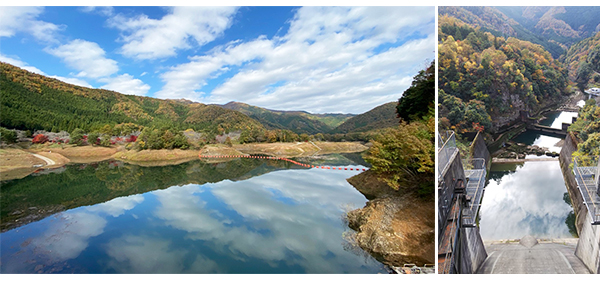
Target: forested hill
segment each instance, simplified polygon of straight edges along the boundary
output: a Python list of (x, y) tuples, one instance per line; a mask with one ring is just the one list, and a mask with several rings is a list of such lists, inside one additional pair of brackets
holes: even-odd
[(371, 131), (369, 130), (384, 128), (398, 126), (400, 119), (395, 116), (397, 116), (396, 109), (398, 102), (391, 102), (379, 106), (365, 113), (352, 117), (333, 130), (333, 133), (341, 133), (364, 132)]
[(576, 82), (579, 88), (583, 90), (594, 87), (600, 87), (600, 32), (596, 32), (595, 36), (583, 40), (573, 45), (562, 59), (568, 70), (570, 80)]
[(121, 94), (113, 91), (87, 88), (73, 85), (54, 79), (32, 73), (9, 64), (0, 62), (0, 123), (2, 127), (33, 131), (41, 129), (56, 132), (62, 130), (70, 132), (77, 128), (82, 129), (86, 132), (97, 130), (107, 124), (113, 126), (120, 123), (132, 123), (149, 127), (166, 127), (181, 130), (191, 128), (198, 132), (204, 132), (212, 135), (235, 130), (249, 131), (254, 130), (264, 130), (263, 126), (257, 121), (239, 112), (214, 106), (175, 100), (163, 100), (147, 97)]
[(255, 119), (263, 124), (268, 129), (288, 129), (298, 134), (306, 133), (307, 134), (326, 133), (341, 124), (341, 123), (354, 115), (348, 114), (312, 114), (302, 111), (279, 111), (271, 110), (238, 102), (230, 102), (220, 107), (239, 111)]
[(439, 17), (448, 16), (457, 18), (474, 27), (480, 27), (482, 31), (490, 31), (494, 36), (513, 37), (541, 45), (556, 58), (565, 53), (571, 45), (593, 35), (600, 30), (600, 7), (567, 7), (439, 7)]
[(498, 36), (467, 24), (453, 17), (439, 17), (439, 46), (438, 67), (440, 114), (440, 126), (460, 131), (480, 130), (482, 125), (486, 131), (493, 132), (518, 119), (520, 110), (534, 112), (542, 108), (556, 104), (562, 100), (562, 96), (570, 93), (566, 69), (545, 50), (542, 46), (511, 37), (507, 38)]

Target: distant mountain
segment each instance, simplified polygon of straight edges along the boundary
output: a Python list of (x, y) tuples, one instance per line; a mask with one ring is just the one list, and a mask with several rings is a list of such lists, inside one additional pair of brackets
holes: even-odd
[(401, 120), (397, 116), (396, 111), (397, 101), (395, 102), (391, 102), (378, 106), (368, 112), (352, 117), (333, 130), (332, 133), (342, 133), (365, 132), (375, 129), (397, 126)]
[(238, 102), (231, 102), (219, 106), (224, 108), (238, 111), (247, 115), (258, 121), (268, 129), (288, 129), (299, 134), (303, 133), (312, 134), (328, 132), (333, 128), (354, 115), (348, 114), (313, 114), (303, 111), (285, 111), (271, 110)]
[(596, 32), (595, 36), (583, 40), (573, 45), (561, 59), (567, 68), (569, 73), (569, 78), (573, 81), (577, 83), (578, 87), (582, 90), (594, 87), (600, 87), (600, 32)]
[(99, 131), (107, 125), (111, 127), (123, 123), (131, 123), (147, 127), (166, 128), (183, 131), (190, 128), (197, 132), (206, 133), (207, 140), (212, 140), (216, 135), (233, 131), (241, 131), (244, 136), (255, 136), (261, 141), (268, 130), (290, 130), (298, 134), (316, 134), (365, 132), (397, 125), (399, 120), (396, 116), (396, 102), (385, 104), (361, 115), (343, 114), (313, 114), (302, 111), (280, 111), (267, 109), (237, 102), (231, 102), (224, 105), (208, 105), (181, 99), (169, 99), (165, 100), (148, 97), (122, 94), (114, 91), (81, 87), (27, 71), (12, 65), (0, 62), (0, 126), (11, 129), (27, 130), (66, 131), (71, 132), (78, 127), (85, 132)]
[(440, 17), (452, 16), (474, 27), (480, 27), (482, 31), (490, 31), (494, 36), (513, 37), (541, 45), (556, 58), (565, 53), (571, 45), (594, 34), (600, 30), (600, 7), (568, 7), (438, 7)]
[(87, 132), (98, 129), (107, 124), (113, 126), (120, 123), (133, 123), (144, 126), (169, 127), (181, 130), (191, 128), (198, 132), (203, 132), (211, 134), (218, 134), (224, 131), (264, 129), (263, 125), (257, 121), (240, 112), (215, 106), (176, 100), (164, 100), (147, 97), (121, 94), (113, 91), (76, 86), (51, 78), (36, 74), (8, 64), (0, 62), (0, 126), (24, 130), (72, 131), (76, 128), (80, 128)]

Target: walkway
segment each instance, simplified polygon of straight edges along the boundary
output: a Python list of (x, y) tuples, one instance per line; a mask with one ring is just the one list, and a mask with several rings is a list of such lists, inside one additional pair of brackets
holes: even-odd
[(578, 239), (557, 239), (550, 241), (539, 241), (529, 235), (520, 240), (509, 242), (485, 242), (485, 248), (489, 255), (481, 267), (477, 271), (478, 274), (589, 274), (589, 271), (579, 258), (574, 255)]
[(52, 159), (48, 158), (38, 154), (31, 154), (34, 156), (43, 160), (47, 163), (46, 165), (48, 166), (56, 164)]

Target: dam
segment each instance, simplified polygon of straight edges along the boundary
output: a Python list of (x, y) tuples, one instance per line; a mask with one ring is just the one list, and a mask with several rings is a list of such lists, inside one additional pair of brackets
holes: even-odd
[[(458, 273), (600, 273), (600, 235), (598, 207), (600, 203), (598, 195), (599, 171), (598, 158), (594, 157), (583, 159), (571, 158), (571, 154), (577, 149), (576, 139), (565, 132), (565, 141), (559, 158), (545, 162), (528, 162), (521, 167), (532, 169), (529, 173), (535, 173), (542, 177), (539, 181), (560, 184), (559, 193), (568, 194), (575, 217), (572, 230), (565, 226), (558, 229), (541, 228), (534, 224), (536, 216), (529, 216), (531, 221), (511, 217), (503, 215), (497, 217), (493, 215), (507, 212), (507, 208), (486, 209), (490, 204), (486, 200), (500, 199), (501, 195), (494, 192), (508, 193), (505, 189), (490, 188), (490, 195), (486, 195), (486, 182), (493, 182), (489, 177), (496, 178), (496, 182), (505, 179), (487, 173), (492, 166), (490, 155), (482, 136), (478, 133), (470, 145), (468, 156), (464, 160), (457, 147), (454, 132), (449, 131), (438, 134), (438, 233), (438, 273), (449, 274)], [(519, 197), (513, 198), (510, 202), (521, 202), (521, 210), (541, 199), (544, 193), (548, 193), (549, 185), (541, 184), (547, 190), (542, 190), (541, 195), (518, 193)], [(515, 232), (504, 234), (491, 230), (490, 226), (508, 226), (521, 221), (525, 222), (527, 226), (532, 226), (529, 230), (523, 227), (515, 228)], [(532, 180), (523, 179), (513, 182), (514, 189), (520, 192), (530, 190)], [(570, 208), (563, 203), (552, 207), (564, 215)], [(537, 218), (537, 222), (552, 219), (553, 218)], [(549, 168), (555, 173), (548, 173)], [(570, 230), (576, 235), (569, 235)]]

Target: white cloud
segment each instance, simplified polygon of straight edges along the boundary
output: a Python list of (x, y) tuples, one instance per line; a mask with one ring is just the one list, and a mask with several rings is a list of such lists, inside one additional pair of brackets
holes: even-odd
[(96, 43), (78, 39), (77, 39), (56, 48), (46, 48), (45, 50), (49, 53), (60, 58), (70, 67), (79, 71), (81, 71), (75, 76), (94, 78), (105, 77), (115, 73), (119, 70), (116, 61), (105, 57), (105, 51)]
[(10, 64), (34, 73), (46, 76), (57, 79), (64, 82), (84, 87), (93, 88), (90, 84), (83, 80), (76, 78), (63, 77), (54, 75), (50, 76), (45, 73), (39, 69), (33, 66), (31, 66), (24, 62), (18, 59), (14, 58), (7, 57), (1, 54), (0, 55), (0, 61)]
[(129, 94), (138, 95), (142, 96), (146, 94), (150, 88), (150, 86), (146, 84), (140, 79), (136, 79), (132, 76), (126, 73), (113, 78), (105, 78), (98, 80), (102, 82), (107, 82), (106, 85), (99, 87), (103, 89), (112, 90), (124, 94)]
[[(192, 57), (190, 62), (176, 66), (160, 76), (166, 84), (155, 96), (163, 98), (184, 98), (205, 103), (224, 103), (234, 100), (264, 107), (285, 110), (306, 110), (314, 112), (340, 112), (361, 113), (386, 102), (397, 100), (419, 70), (426, 67), (424, 61), (434, 57), (435, 44), (434, 31), (434, 8), (392, 7), (304, 7), (299, 9), (291, 23), (287, 35), (270, 39), (262, 38), (248, 42), (233, 42), (226, 48), (217, 50), (203, 56)], [(241, 70), (218, 86), (208, 95), (202, 92), (202, 88), (212, 78), (224, 79), (228, 70), (234, 66)], [(419, 37), (410, 37), (418, 32)]]
[(206, 80), (214, 76), (215, 73), (227, 71), (228, 67), (235, 66), (239, 66), (254, 59), (266, 56), (268, 52), (272, 49), (272, 42), (261, 37), (259, 39), (246, 43), (236, 45), (232, 44), (221, 50), (216, 50), (209, 55), (192, 57), (191, 62), (174, 67), (169, 71), (160, 76), (166, 83), (164, 87), (154, 95), (161, 98), (183, 98), (197, 100), (197, 94), (194, 92), (206, 84)]
[(57, 31), (63, 28), (62, 27), (54, 24), (37, 20), (35, 19), (43, 12), (44, 8), (42, 7), (11, 7), (3, 6), (0, 10), (0, 37), (12, 37), (18, 32), (23, 32), (28, 33), (35, 37), (36, 39), (47, 42), (56, 42), (55, 36)]
[[(193, 45), (202, 46), (219, 36), (231, 25), (232, 15), (238, 10), (234, 7), (173, 7), (171, 13), (158, 20), (152, 19), (145, 15), (141, 15), (135, 18), (127, 18), (122, 15), (117, 15), (109, 20), (109, 26), (120, 29), (123, 33), (120, 39), (125, 43), (122, 47), (121, 51), (124, 56), (139, 59), (154, 59), (170, 57), (176, 55), (176, 51), (188, 49)], [(190, 39), (194, 39), (196, 44), (192, 43)]]
[(88, 13), (95, 13), (99, 14), (103, 16), (112, 16), (114, 12), (114, 8), (109, 6), (85, 6), (87, 7), (82, 7), (78, 8), (83, 12)]

